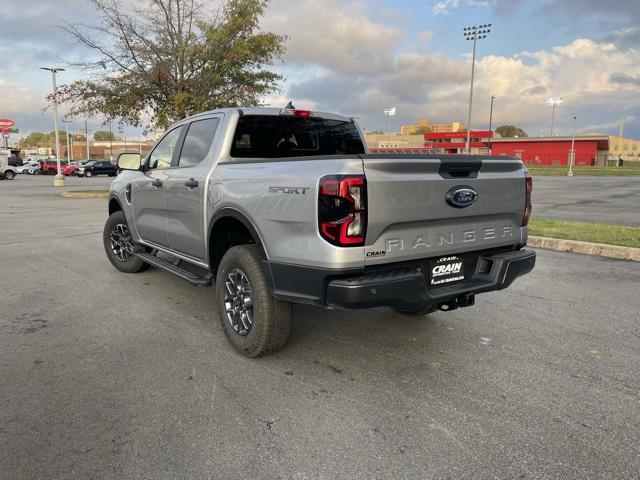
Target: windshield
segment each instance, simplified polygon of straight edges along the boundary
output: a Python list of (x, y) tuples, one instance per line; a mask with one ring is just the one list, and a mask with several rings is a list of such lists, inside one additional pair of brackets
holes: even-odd
[(278, 158), (289, 157), (347, 154), (359, 154), (364, 153), (364, 147), (359, 133), (354, 122), (310, 117), (301, 118), (289, 116), (246, 115), (240, 117), (235, 133), (230, 153), (232, 157), (245, 158)]

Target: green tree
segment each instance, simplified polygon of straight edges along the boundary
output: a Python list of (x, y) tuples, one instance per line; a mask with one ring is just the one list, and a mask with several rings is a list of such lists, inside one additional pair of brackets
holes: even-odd
[(151, 124), (146, 128), (165, 128), (172, 123), (189, 115), (214, 108), (258, 105), (261, 96), (275, 92), (282, 76), (266, 68), (281, 58), (285, 50), (286, 37), (261, 30), (259, 23), (269, 0), (224, 0), (215, 15), (209, 15), (199, 0), (140, 0), (131, 14), (122, 0), (90, 0), (100, 20), (98, 24), (89, 26), (66, 22), (63, 27), (73, 38), (93, 51), (92, 60), (77, 65), (90, 72), (90, 79), (77, 81), (59, 88), (59, 101), (71, 104), (71, 115), (91, 115), (102, 114), (121, 123), (140, 126), (142, 114), (152, 114)]
[[(66, 130), (60, 130), (58, 131), (59, 135), (59, 142), (61, 146), (66, 146), (67, 144), (67, 137)], [(55, 146), (55, 131), (52, 131), (48, 134), (49, 138), (50, 146), (56, 147)]]
[(21, 145), (25, 147), (38, 148), (36, 147), (45, 148), (49, 148), (51, 145), (50, 137), (48, 133), (40, 132), (31, 132), (21, 141)]
[(503, 137), (528, 137), (528, 134), (523, 130), (513, 125), (503, 125), (496, 128), (495, 132), (499, 134)]
[(113, 133), (108, 130), (100, 130), (93, 133), (93, 140), (96, 141), (108, 141), (110, 140), (115, 141), (120, 139)]

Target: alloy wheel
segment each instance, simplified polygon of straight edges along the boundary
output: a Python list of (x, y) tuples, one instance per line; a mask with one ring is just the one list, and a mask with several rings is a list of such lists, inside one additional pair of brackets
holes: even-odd
[(244, 272), (238, 268), (234, 268), (228, 274), (225, 282), (226, 286), (224, 300), (227, 319), (233, 330), (240, 336), (247, 336), (253, 325), (254, 319), (253, 314), (252, 291), (250, 283)]
[(123, 262), (129, 262), (133, 257), (134, 245), (127, 225), (121, 223), (116, 225), (115, 225), (110, 234), (111, 246), (112, 251), (119, 260)]

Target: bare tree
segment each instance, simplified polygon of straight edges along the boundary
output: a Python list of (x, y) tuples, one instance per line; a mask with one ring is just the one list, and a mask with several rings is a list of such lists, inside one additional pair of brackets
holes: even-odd
[(100, 22), (92, 25), (65, 22), (63, 27), (76, 41), (92, 50), (93, 58), (73, 65), (89, 72), (89, 78), (61, 86), (57, 100), (71, 104), (72, 114), (99, 115), (138, 127), (145, 112), (151, 115), (153, 127), (165, 128), (175, 121), (197, 112), (217, 108), (243, 105), (256, 106), (261, 96), (276, 91), (282, 77), (268, 68), (281, 58), (285, 50), (286, 37), (269, 32), (260, 32), (259, 23), (269, 0), (226, 0), (215, 13), (209, 13), (195, 0), (141, 0), (139, 7), (127, 13), (120, 0), (89, 0), (97, 10)]

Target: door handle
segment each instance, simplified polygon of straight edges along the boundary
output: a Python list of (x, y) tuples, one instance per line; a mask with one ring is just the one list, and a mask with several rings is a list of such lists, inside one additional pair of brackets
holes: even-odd
[(190, 180), (185, 181), (185, 186), (189, 188), (190, 189), (196, 188), (197, 187), (199, 183), (193, 178), (188, 179)]
[(161, 187), (162, 185), (162, 181), (159, 179), (154, 179), (151, 183), (152, 186), (155, 187)]

